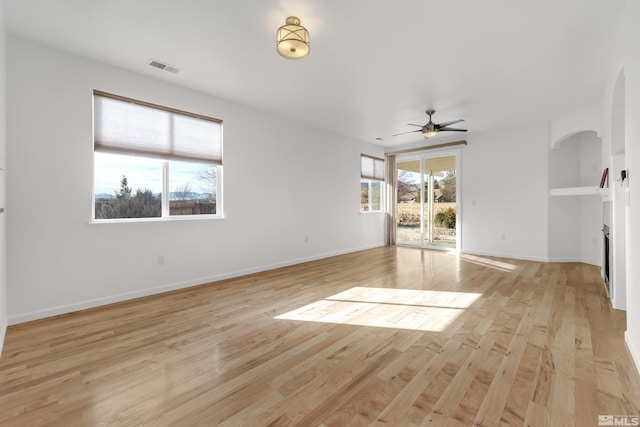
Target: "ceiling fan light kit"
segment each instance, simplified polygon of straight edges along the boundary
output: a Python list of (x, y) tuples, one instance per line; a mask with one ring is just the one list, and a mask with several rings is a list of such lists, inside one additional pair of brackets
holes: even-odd
[(294, 16), (289, 16), (286, 20), (286, 24), (280, 27), (277, 31), (277, 50), (279, 55), (287, 59), (295, 60), (302, 59), (308, 55), (310, 50), (310, 39), (308, 30), (304, 27), (300, 25), (300, 19)]
[(414, 131), (405, 132), (392, 135), (397, 136), (409, 133), (421, 132), (425, 138), (429, 138), (438, 135), (441, 131), (446, 131), (467, 132), (467, 130), (458, 128), (451, 128), (447, 126), (464, 121), (463, 119), (459, 119), (446, 122), (442, 123), (434, 123), (432, 120), (432, 115), (435, 114), (435, 110), (431, 109), (426, 111), (426, 113), (429, 117), (428, 123), (424, 125), (412, 124), (407, 124), (410, 126), (416, 126), (421, 128)]
[(429, 116), (429, 122), (425, 125), (422, 127), (421, 132), (422, 130), (422, 135), (426, 138), (432, 137), (438, 135), (439, 132), (434, 123), (432, 122), (431, 117), (435, 112), (435, 110), (431, 109), (432, 110), (427, 110), (426, 112)]

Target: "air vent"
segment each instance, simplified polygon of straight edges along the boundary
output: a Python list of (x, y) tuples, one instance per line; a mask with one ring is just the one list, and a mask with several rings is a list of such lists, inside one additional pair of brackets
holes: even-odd
[(173, 66), (161, 61), (153, 59), (148, 60), (148, 65), (149, 65), (156, 68), (176, 74), (180, 72), (180, 68)]

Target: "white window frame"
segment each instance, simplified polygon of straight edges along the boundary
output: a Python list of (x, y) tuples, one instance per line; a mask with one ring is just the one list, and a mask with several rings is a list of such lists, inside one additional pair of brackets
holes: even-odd
[[(368, 186), (368, 191), (367, 210), (362, 210), (362, 202), (360, 199), (360, 213), (369, 213), (384, 212), (385, 200), (385, 181), (384, 177), (385, 163), (384, 159), (364, 154), (361, 154), (361, 175), (360, 184), (362, 188), (362, 182), (366, 182)], [(380, 182), (380, 208), (376, 210), (372, 210), (372, 190), (373, 182)], [(364, 168), (365, 161), (367, 163), (371, 162), (371, 167)]]
[[(161, 217), (121, 218), (110, 218), (102, 219), (96, 218), (95, 179), (95, 156), (96, 150), (94, 144), (94, 159), (92, 171), (92, 201), (91, 218), (90, 223), (138, 222), (146, 222), (218, 219), (224, 218), (223, 212), (222, 175), (223, 175), (222, 158), (222, 149), (223, 139), (222, 120), (203, 116), (159, 105), (94, 90), (94, 96), (101, 96), (129, 102), (143, 106), (178, 114), (216, 122), (220, 124), (220, 156), (219, 163), (213, 165), (216, 169), (216, 214), (170, 215), (169, 164), (171, 160), (184, 161), (183, 159), (179, 158), (168, 160), (162, 158), (162, 182)], [(150, 158), (155, 156), (146, 156), (142, 155), (138, 157)], [(128, 155), (123, 153), (120, 155)]]

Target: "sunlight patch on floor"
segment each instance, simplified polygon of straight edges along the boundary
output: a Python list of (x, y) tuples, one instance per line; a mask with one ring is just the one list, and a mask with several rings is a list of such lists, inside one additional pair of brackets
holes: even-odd
[(495, 260), (479, 256), (467, 254), (460, 254), (460, 259), (479, 265), (484, 266), (490, 267), (502, 271), (507, 272), (514, 271), (517, 267), (516, 265)]
[(274, 318), (279, 319), (391, 328), (440, 332), (452, 323), (468, 307), (480, 298), (481, 294), (471, 293), (384, 288), (356, 287), (312, 303)]

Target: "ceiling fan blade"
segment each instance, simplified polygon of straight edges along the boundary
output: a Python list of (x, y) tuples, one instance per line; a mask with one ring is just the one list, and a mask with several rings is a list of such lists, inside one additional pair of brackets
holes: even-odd
[(391, 135), (393, 136), (397, 136), (410, 133), (421, 132), (421, 129), (417, 129), (419, 130), (405, 132), (397, 134)]
[(458, 120), (454, 120), (437, 124), (438, 127), (441, 128), (457, 123), (462, 122), (465, 120), (463, 119), (456, 119)]
[(452, 131), (463, 132), (467, 132), (467, 129), (453, 128), (441, 128), (440, 127), (439, 132), (446, 131)]
[(423, 127), (423, 125), (413, 124), (408, 124), (406, 125), (412, 126)]

